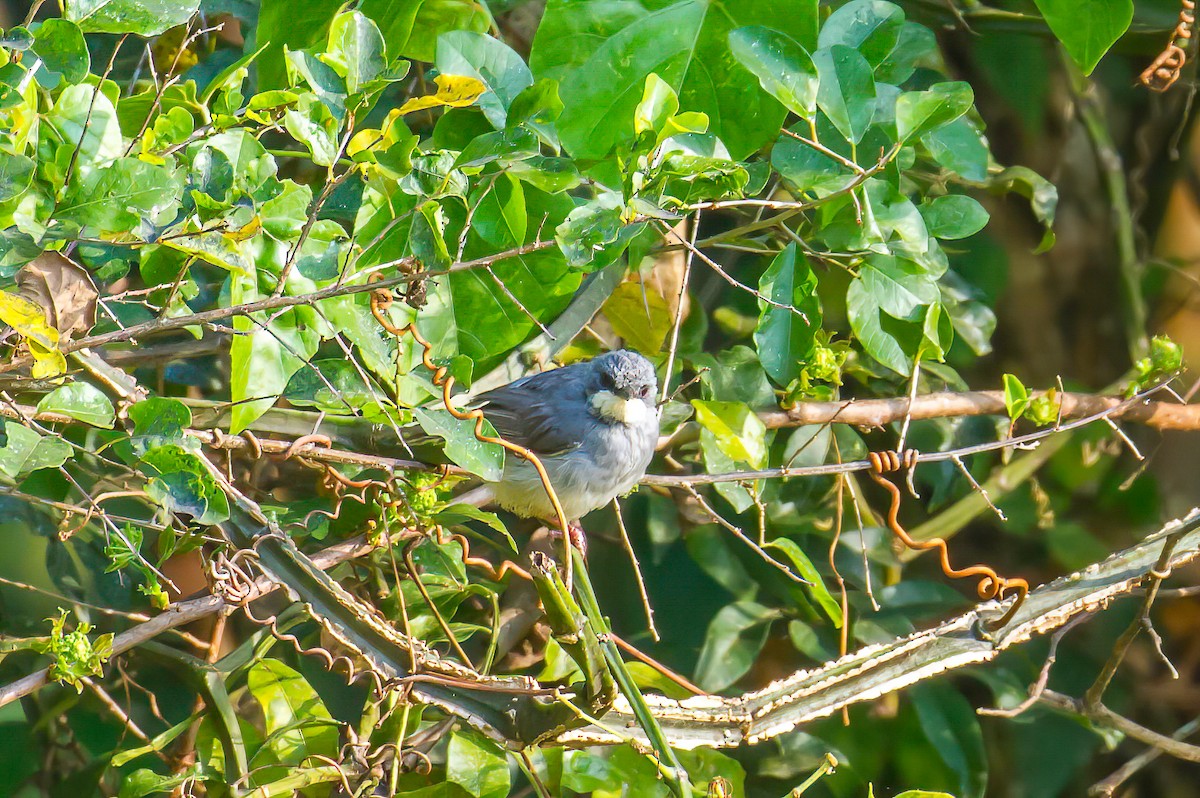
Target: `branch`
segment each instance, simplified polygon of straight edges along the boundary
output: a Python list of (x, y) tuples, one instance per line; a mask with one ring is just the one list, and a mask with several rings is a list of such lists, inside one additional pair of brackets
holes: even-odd
[[(154, 618), (117, 635), (113, 640), (112, 657), (121, 654), (167, 631), (217, 613), (229, 606), (223, 597), (212, 594), (173, 604)], [(320, 551), (312, 559), (319, 568), (326, 570), (342, 562), (363, 556), (375, 550), (376, 546), (367, 542), (365, 537), (360, 536)], [(42, 669), (0, 688), (0, 707), (36, 691), (48, 683), (48, 669)], [(260, 598), (278, 589), (280, 585), (265, 577), (259, 577), (254, 583), (254, 592), (248, 602)]]
[[(677, 701), (658, 696), (647, 697), (671, 744), (677, 748), (732, 747), (768, 740), (856, 703), (871, 701), (947, 671), (993, 661), (1001, 652), (1059, 628), (1078, 615), (1106, 608), (1114, 598), (1133, 592), (1154, 569), (1169, 538), (1175, 541), (1169, 567), (1179, 567), (1200, 557), (1200, 509), (1193, 509), (1185, 519), (1172, 521), (1140, 543), (1076, 573), (1070, 574), (1032, 591), (1014, 618), (1000, 629), (984, 633), (986, 623), (1004, 614), (1000, 604), (989, 601), (935, 628), (884, 644), (871, 646), (810, 671), (800, 671), (757, 692), (734, 697), (703, 696)], [(1105, 711), (1101, 721), (1158, 747), (1176, 746), (1167, 752), (1193, 761), (1194, 752), (1175, 750), (1181, 744)], [(616, 744), (621, 741), (603, 728), (592, 726), (563, 733), (557, 741), (572, 745)], [(620, 698), (604, 719), (604, 725), (641, 739), (630, 709)], [(1071, 712), (1081, 709), (1071, 699)]]
[[(766, 412), (758, 414), (768, 429), (814, 424), (840, 423), (866, 427), (881, 427), (904, 419), (907, 414), (912, 420), (989, 415), (1007, 416), (1003, 391), (967, 391), (925, 394), (911, 399), (904, 397), (878, 399), (799, 403), (786, 410)], [(1108, 418), (1135, 422), (1159, 429), (1186, 430), (1200, 430), (1200, 406), (1154, 401), (1128, 405), (1123, 397), (1105, 396), (1093, 394), (1055, 392), (1061, 406), (1063, 419), (1072, 419), (1110, 411)], [(1047, 392), (1032, 392), (1031, 399), (1043, 396)]]
[[(351, 285), (340, 284), (299, 296), (274, 296), (258, 301), (210, 310), (178, 317), (160, 318), (106, 333), (89, 336), (63, 343), (59, 349), (64, 353), (135, 339), (140, 336), (209, 323), (240, 315), (247, 315), (258, 312), (312, 304), (323, 299), (366, 292), (463, 271), (490, 266), (499, 261), (555, 246), (555, 241), (536, 242), (482, 258), (455, 263), (443, 270), (421, 272), (408, 275), (399, 275), (374, 282)], [(31, 357), (21, 357), (0, 366), (0, 374), (33, 362)], [(400, 261), (380, 265), (379, 269), (397, 265)], [(366, 277), (367, 272), (356, 276)]]

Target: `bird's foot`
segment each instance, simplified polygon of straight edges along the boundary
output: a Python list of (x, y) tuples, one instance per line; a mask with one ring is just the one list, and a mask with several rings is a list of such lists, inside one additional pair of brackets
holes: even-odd
[[(578, 549), (586, 560), (588, 547), (586, 534), (579, 520), (575, 520), (568, 523), (567, 531), (567, 535), (571, 545)], [(553, 526), (549, 527), (552, 537), (560, 539), (563, 535), (562, 531)]]

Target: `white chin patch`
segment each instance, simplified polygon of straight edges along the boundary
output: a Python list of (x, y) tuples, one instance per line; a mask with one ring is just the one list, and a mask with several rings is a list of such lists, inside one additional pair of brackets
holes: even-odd
[(618, 396), (609, 391), (599, 391), (593, 397), (591, 401), (593, 407), (599, 416), (605, 419), (631, 425), (639, 424), (650, 418), (654, 411), (644, 402), (639, 399), (625, 399)]

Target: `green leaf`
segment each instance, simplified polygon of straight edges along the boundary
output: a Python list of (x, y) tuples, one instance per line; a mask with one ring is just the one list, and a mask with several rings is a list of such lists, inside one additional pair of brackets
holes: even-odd
[(150, 37), (159, 35), (168, 29), (185, 22), (195, 14), (199, 6), (199, 0), (65, 0), (64, 15), (67, 19), (77, 23), (84, 32), (129, 33)]
[(982, 798), (987, 786), (988, 762), (978, 717), (970, 703), (948, 683), (921, 683), (911, 688), (910, 693), (922, 730), (934, 750), (942, 760), (959, 778), (959, 798)]
[(816, 294), (817, 279), (806, 259), (799, 255), (795, 242), (790, 244), (775, 258), (759, 280), (759, 292), (774, 302), (795, 307), (799, 312), (758, 300), (760, 314), (754, 337), (762, 366), (777, 384), (785, 386), (798, 377), (813, 349), (816, 331), (820, 328), (822, 319), (819, 301)]
[(384, 39), (374, 21), (358, 11), (349, 10), (335, 16), (330, 27), (326, 52), (322, 57), (322, 61), (331, 66), (345, 80), (347, 91), (352, 94), (359, 93), (372, 81), (381, 75), (386, 67)]
[(943, 195), (919, 207), (926, 224), (929, 235), (945, 240), (962, 239), (975, 234), (986, 226), (989, 216), (987, 212), (979, 202), (965, 195)]
[(901, 142), (906, 142), (915, 137), (944, 126), (965, 114), (973, 106), (974, 96), (970, 85), (964, 82), (941, 82), (933, 85), (928, 91), (904, 92), (896, 100), (896, 117), (897, 131)]
[[(246, 428), (271, 407), (286, 387), (290, 377), (316, 354), (324, 324), (312, 307), (300, 306), (285, 311), (270, 314), (268, 322), (266, 314), (235, 317), (233, 327), (241, 333), (234, 336), (230, 348), (231, 370), (230, 388), (232, 401), (236, 403), (231, 412), (230, 428), (235, 434)], [(230, 277), (230, 303), (239, 304), (262, 298), (250, 277), (233, 272)]]
[[(168, 794), (181, 784), (191, 781), (195, 782), (196, 774), (193, 768), (186, 768), (178, 772), (163, 775), (146, 768), (141, 768), (130, 773), (123, 779), (117, 798), (146, 798), (146, 796)], [(193, 721), (190, 717), (185, 725), (190, 725)]]
[(1109, 49), (1128, 29), (1133, 17), (1134, 9), (1133, 0), (1034, 0), (1051, 30), (1086, 75), (1090, 75), (1099, 61)]
[[(308, 758), (317, 755), (328, 757), (336, 756), (338, 741), (338, 730), (323, 702), (306, 680), (299, 673), (277, 660), (265, 659), (251, 665), (247, 675), (247, 687), (261, 708), (267, 739), (264, 745), (274, 756), (273, 762), (292, 765), (304, 764)], [(260, 751), (256, 759), (265, 752)]]
[(168, 444), (151, 449), (142, 456), (139, 465), (150, 478), (146, 491), (147, 495), (169, 511), (185, 513), (192, 516), (198, 524), (211, 524), (218, 523), (228, 518), (228, 501), (226, 495), (205, 466), (200, 463), (197, 455), (177, 445)]
[(951, 795), (943, 792), (936, 792), (921, 790), (908, 790), (904, 792), (896, 795), (895, 798), (955, 798)]
[[(497, 481), (501, 478), (505, 455), (504, 449), (498, 445), (482, 443), (474, 435), (474, 421), (456, 419), (443, 409), (429, 409), (418, 407), (412, 409), (415, 418), (425, 432), (441, 438), (446, 442), (445, 451), (448, 458), (458, 465), (488, 481)], [(486, 419), (483, 428), (484, 434), (495, 437), (497, 433)]]
[(896, 325), (890, 325), (886, 330), (884, 326), (885, 320), (878, 296), (866, 286), (866, 281), (860, 279), (852, 281), (847, 292), (847, 310), (851, 329), (866, 353), (883, 365), (904, 376), (910, 375), (913, 366), (912, 359), (920, 340), (901, 342), (897, 336)]
[(781, 550), (791, 562), (799, 576), (810, 584), (809, 591), (835, 627), (840, 628), (842, 623), (842, 613), (840, 603), (834, 599), (824, 584), (820, 574), (807, 555), (796, 542), (788, 538), (780, 537), (767, 542), (765, 548)]
[(876, 88), (870, 63), (856, 50), (840, 44), (817, 50), (813, 57), (820, 79), (817, 103), (833, 125), (846, 140), (856, 144), (860, 141), (874, 118), (876, 105)]
[(699, 685), (711, 693), (728, 687), (748, 672), (766, 641), (771, 622), (781, 617), (780, 611), (749, 601), (737, 601), (723, 607), (710, 622), (696, 667), (695, 678)]
[(509, 108), (522, 91), (533, 84), (533, 75), (521, 56), (497, 38), (481, 33), (463, 30), (445, 33), (438, 39), (435, 66), (443, 74), (471, 76), (488, 88), (479, 99), (478, 104), (488, 121), (499, 130), (505, 127)]
[(106, 167), (89, 171), (82, 180), (74, 184), (64, 204), (59, 207), (57, 214), (60, 218), (73, 219), (82, 225), (105, 232), (127, 232), (144, 222), (154, 225), (170, 221), (178, 212), (182, 183), (180, 175), (167, 168), (130, 157), (118, 159)]
[(1030, 402), (1029, 391), (1019, 379), (1014, 375), (1007, 373), (1003, 375), (1004, 395), (1005, 406), (1010, 418), (1014, 421), (1023, 415)]
[(130, 420), (134, 422), (134, 450), (140, 453), (154, 447), (166, 444), (176, 444), (184, 446), (198, 446), (198, 441), (185, 436), (183, 431), (191, 426), (192, 418), (190, 409), (177, 399), (151, 396), (130, 406), (128, 413)]
[(891, 256), (873, 255), (865, 261), (860, 271), (860, 277), (863, 288), (873, 297), (876, 305), (885, 312), (898, 319), (913, 320), (919, 309), (937, 302), (940, 296), (937, 284), (929, 274), (916, 263)]
[(389, 53), (425, 62), (434, 62), (436, 57), (435, 48), (441, 36), (452, 31), (486, 32), (493, 21), (487, 6), (473, 0), (365, 0), (359, 6), (361, 11), (377, 21), (383, 33)]
[(90, 56), (80, 27), (68, 19), (52, 18), (44, 21), (35, 29), (32, 50), (42, 62), (42, 66), (50, 72), (58, 74), (69, 84), (81, 83), (87, 75), (90, 67)]
[(904, 25), (904, 12), (898, 5), (882, 0), (853, 0), (834, 11), (822, 26), (819, 36), (819, 46), (823, 48), (841, 45), (857, 49), (874, 68), (880, 66), (896, 47)]
[(38, 413), (51, 412), (64, 414), (94, 426), (110, 429), (114, 427), (115, 411), (110, 400), (98, 389), (89, 383), (81, 382), (74, 382), (56, 389), (42, 399), (37, 406)]
[(0, 150), (0, 202), (6, 202), (22, 195), (32, 184), (36, 166), (33, 160), (23, 155), (15, 155)]
[(757, 77), (762, 87), (792, 112), (808, 120), (815, 114), (819, 82), (816, 67), (809, 53), (798, 43), (784, 33), (760, 26), (753, 26), (737, 29), (729, 34), (730, 49), (741, 64)]
[(451, 735), (446, 754), (446, 780), (460, 786), (476, 798), (505, 798), (509, 795), (510, 778), (506, 754), (496, 743), (472, 732), (456, 732)]
[(695, 408), (697, 421), (707, 430), (713, 434), (722, 452), (731, 459), (759, 468), (765, 465), (767, 456), (766, 433), (765, 425), (745, 403), (692, 400), (691, 404)]
[(985, 139), (968, 118), (964, 116), (922, 136), (919, 140), (934, 161), (952, 172), (956, 173), (966, 180), (981, 183), (986, 180), (989, 161), (989, 150)]
[(725, 143), (734, 159), (743, 158), (775, 137), (785, 112), (736, 59), (730, 57), (728, 35), (737, 28), (765, 24), (810, 49), (816, 44), (817, 0), (742, 0), (722, 5), (705, 0), (633, 0), (619, 3), (608, 0), (550, 0), (534, 40), (530, 61), (535, 77), (559, 79), (564, 110), (559, 120), (559, 132), (566, 149), (577, 158), (601, 158), (617, 145), (633, 138), (633, 114), (649, 75), (656, 72), (678, 95), (682, 109), (707, 114), (711, 131)]
[(571, 265), (580, 268), (587, 267), (589, 271), (601, 268), (614, 260), (624, 249), (640, 229), (640, 225), (628, 225), (624, 217), (621, 196), (615, 192), (606, 192), (571, 211), (563, 222), (555, 228), (555, 238), (563, 254)]
[(57, 437), (43, 436), (11, 420), (4, 420), (2, 425), (7, 439), (5, 444), (0, 449), (0, 470), (10, 478), (15, 479), (42, 468), (56, 468), (68, 460), (72, 453), (71, 447), (63, 440)]

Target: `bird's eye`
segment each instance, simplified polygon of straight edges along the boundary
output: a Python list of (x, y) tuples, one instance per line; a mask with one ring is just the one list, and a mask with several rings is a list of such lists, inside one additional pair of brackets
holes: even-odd
[(600, 372), (600, 382), (603, 389), (610, 390), (615, 390), (615, 378), (610, 372)]

